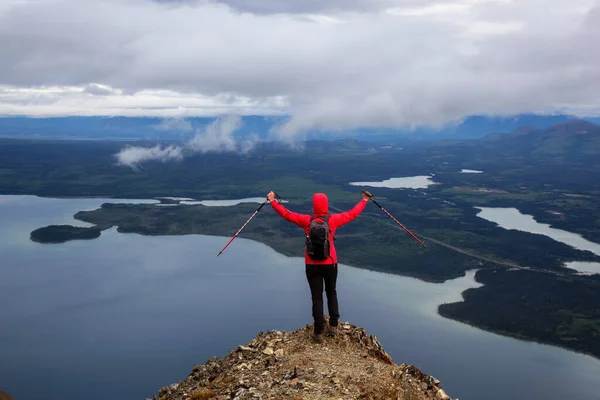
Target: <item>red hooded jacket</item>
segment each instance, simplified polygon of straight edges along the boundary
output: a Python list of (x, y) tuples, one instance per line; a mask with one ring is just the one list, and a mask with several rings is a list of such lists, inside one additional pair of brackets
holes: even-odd
[[(330, 258), (326, 260), (312, 260), (305, 251), (305, 264), (336, 264), (338, 261), (333, 239), (337, 228), (348, 223), (357, 218), (364, 209), (368, 201), (363, 199), (355, 206), (350, 210), (346, 212), (335, 214), (330, 214), (328, 222), (331, 231), (330, 238)], [(274, 210), (282, 217), (286, 220), (299, 226), (304, 229), (306, 235), (308, 235), (308, 230), (310, 223), (311, 215), (294, 213), (288, 210), (282, 205), (275, 200), (270, 202)], [(313, 195), (313, 215), (320, 217), (327, 215), (329, 210), (328, 203), (328, 199), (326, 195), (322, 193), (317, 193)]]

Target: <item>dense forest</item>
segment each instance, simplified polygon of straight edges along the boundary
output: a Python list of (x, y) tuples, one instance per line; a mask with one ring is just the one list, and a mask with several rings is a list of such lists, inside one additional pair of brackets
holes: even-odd
[(75, 227), (68, 225), (52, 225), (40, 228), (32, 231), (30, 237), (32, 241), (43, 243), (63, 243), (71, 240), (94, 239), (100, 237), (102, 231), (97, 227)]

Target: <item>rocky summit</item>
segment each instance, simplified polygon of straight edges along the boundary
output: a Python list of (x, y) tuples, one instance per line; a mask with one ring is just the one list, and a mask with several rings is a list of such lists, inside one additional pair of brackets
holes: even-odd
[(13, 397), (12, 397), (7, 393), (1, 390), (0, 391), (0, 400), (13, 400)]
[(212, 357), (204, 364), (194, 366), (190, 375), (183, 381), (162, 387), (152, 400), (243, 400), (247, 399), (282, 400), (356, 399), (373, 400), (377, 399), (410, 400), (450, 400), (449, 396), (441, 388), (440, 381), (423, 373), (413, 366), (405, 364), (397, 365), (385, 350), (374, 335), (369, 335), (364, 329), (342, 322), (335, 333), (327, 331), (323, 343), (316, 343), (312, 337), (312, 325), (290, 332), (275, 331), (261, 332), (250, 342), (231, 351), (223, 358)]

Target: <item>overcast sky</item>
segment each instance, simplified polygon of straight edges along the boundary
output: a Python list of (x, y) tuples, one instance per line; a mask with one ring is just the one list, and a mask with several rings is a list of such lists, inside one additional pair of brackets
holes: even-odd
[(281, 133), (290, 135), (307, 128), (339, 129), (440, 123), (472, 114), (505, 114), (558, 111), (591, 116), (600, 115), (600, 1), (585, 0), (345, 0), (229, 0), (223, 1), (169, 0), (0, 0), (0, 115), (152, 115), (176, 117), (232, 114), (293, 115), (292, 120)]

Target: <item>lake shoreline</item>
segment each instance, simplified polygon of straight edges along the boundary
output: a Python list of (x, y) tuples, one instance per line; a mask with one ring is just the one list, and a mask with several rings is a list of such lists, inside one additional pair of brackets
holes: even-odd
[[(474, 208), (478, 210), (476, 216), (487, 221), (495, 224), (501, 228), (509, 231), (514, 230), (533, 234), (542, 235), (550, 238), (557, 242), (563, 243), (575, 249), (591, 253), (595, 255), (595, 260), (573, 260), (563, 261), (563, 267), (574, 269), (580, 272), (586, 272), (576, 269), (577, 263), (589, 262), (592, 265), (600, 266), (600, 244), (587, 239), (582, 235), (565, 230), (551, 227), (551, 224), (542, 223), (536, 219), (534, 215), (522, 213), (519, 209), (515, 207), (504, 208), (475, 206)], [(600, 273), (599, 269), (596, 273)]]
[[(478, 324), (471, 321), (469, 317), (465, 318), (461, 318), (454, 315), (441, 313), (439, 304), (435, 312), (441, 317), (463, 323), (478, 329), (487, 330), (503, 336), (511, 337), (532, 342), (542, 343), (574, 351), (582, 352), (577, 349), (541, 339), (534, 336), (524, 335), (518, 332), (509, 333), (511, 331), (493, 329), (488, 327), (484, 324)], [(415, 279), (428, 283), (438, 284), (442, 284), (448, 281), (466, 276), (466, 271), (452, 276), (439, 279), (417, 273), (412, 273), (404, 271), (392, 270), (365, 265), (355, 262), (350, 265), (358, 269), (371, 271)], [(148, 232), (142, 231), (121, 229), (120, 225), (105, 224), (99, 225), (95, 225), (103, 231), (114, 226), (119, 233), (135, 233), (146, 236), (181, 236), (195, 233), (174, 233)], [(285, 256), (295, 256), (278, 250), (267, 240), (261, 240), (261, 237), (245, 237), (245, 239), (260, 243)], [(226, 237), (220, 234), (213, 234), (199, 233), (206, 236), (221, 237)], [(84, 219), (78, 218), (78, 212), (72, 217), (79, 221), (91, 223)], [(485, 263), (479, 269), (491, 269)], [(593, 353), (583, 352), (597, 358)], [(202, 205), (210, 209), (211, 206)], [(461, 294), (464, 302), (464, 293)], [(89, 197), (80, 197), (84, 199)]]
[(505, 330), (495, 329), (482, 324), (480, 325), (473, 321), (466, 319), (462, 319), (450, 311), (442, 312), (441, 309), (445, 304), (452, 305), (463, 303), (467, 301), (464, 295), (468, 290), (475, 290), (480, 289), (486, 286), (486, 283), (478, 281), (476, 273), (472, 278), (474, 282), (478, 283), (481, 286), (474, 288), (469, 288), (461, 292), (461, 296), (462, 300), (457, 302), (440, 304), (436, 309), (437, 315), (448, 320), (455, 321), (489, 333), (493, 333), (502, 337), (508, 337), (522, 342), (539, 344), (555, 348), (559, 348), (565, 350), (578, 354), (584, 355), (600, 361), (600, 354), (596, 354), (591, 352), (573, 348), (550, 341), (539, 339), (525, 335), (521, 335)]
[[(468, 319), (462, 319), (450, 313), (444, 313), (439, 309), (445, 304), (456, 304), (465, 302), (464, 293), (468, 290), (476, 290), (485, 286), (485, 283), (479, 282), (473, 274), (473, 282), (480, 284), (481, 286), (474, 288), (469, 288), (459, 293), (463, 301), (451, 303), (446, 303), (438, 304), (436, 308), (436, 314), (442, 318), (457, 322), (480, 330), (515, 339), (525, 342), (532, 342), (558, 348), (593, 357), (594, 358), (600, 360), (600, 355), (596, 355), (592, 353), (579, 350), (555, 343), (538, 339), (532, 336), (522, 335), (503, 330), (498, 330), (479, 324)], [(351, 264), (345, 264), (350, 267), (362, 270), (413, 279), (430, 284), (443, 284), (452, 280), (467, 277), (467, 270), (461, 275), (455, 277), (442, 280), (429, 279), (422, 276), (386, 270), (382, 270), (366, 266)], [(213, 237), (226, 238), (220, 235), (200, 234), (158, 234), (134, 233), (139, 235), (152, 237), (167, 236), (178, 236), (197, 235)], [(291, 256), (281, 253), (267, 243), (262, 241), (250, 238), (240, 237), (246, 240), (266, 246), (276, 253), (289, 258)], [(115, 228), (121, 234), (127, 234), (132, 232), (124, 232), (120, 231), (118, 226), (108, 226), (100, 228), (103, 231), (107, 229)], [(483, 265), (480, 269), (487, 268)], [(76, 238), (71, 240), (77, 240)]]
[[(507, 331), (496, 330), (483, 325), (478, 325), (471, 321), (458, 318), (450, 314), (445, 314), (440, 312), (439, 309), (442, 305), (440, 305), (437, 312), (439, 316), (448, 320), (455, 321), (474, 328), (503, 337), (508, 337), (512, 339), (527, 343), (532, 343), (562, 349), (574, 353), (591, 357), (600, 361), (600, 356), (590, 352), (579, 350), (552, 342), (538, 339), (522, 335), (518, 335)], [(460, 302), (454, 303), (445, 303), (448, 304), (455, 304)]]
[[(194, 200), (194, 204), (186, 204), (187, 198), (174, 198), (162, 196), (152, 197), (136, 197), (129, 196), (125, 197), (117, 196), (46, 196), (34, 194), (30, 195), (41, 198), (58, 199), (101, 199), (124, 200), (136, 200), (155, 201), (156, 205), (183, 206), (192, 206), (215, 207), (215, 205), (200, 204), (203, 202), (217, 202), (220, 200)], [(382, 272), (387, 272), (396, 275), (416, 278), (429, 283), (443, 283), (448, 280), (464, 276), (465, 273), (451, 276), (444, 279), (438, 279), (423, 275), (398, 272), (365, 266), (356, 266), (358, 268)], [(546, 225), (550, 229), (568, 232), (594, 244), (593, 240), (586, 238), (582, 233), (573, 233), (557, 226), (538, 221), (536, 216), (530, 213), (522, 215), (533, 217), (538, 224)], [(600, 262), (600, 260), (586, 260), (568, 260), (562, 262), (562, 266), (566, 269), (571, 269), (575, 271), (582, 272), (569, 267), (569, 263), (595, 263)], [(478, 210), (477, 215), (478, 217), (493, 223), (497, 223), (479, 215), (485, 209), (500, 208), (498, 207), (481, 207), (474, 204), (473, 208)], [(244, 202), (240, 200), (247, 200), (245, 199), (236, 199), (239, 203), (223, 205), (226, 206), (234, 206), (242, 204), (250, 204), (255, 201)], [(114, 225), (107, 226), (95, 224), (102, 231), (113, 227)], [(78, 218), (73, 214), (73, 218), (79, 221), (88, 222)], [(144, 233), (139, 233), (151, 236), (160, 236), (160, 235)], [(468, 253), (463, 253), (470, 257), (479, 258)], [(589, 273), (585, 272), (579, 275), (590, 275)], [(519, 210), (516, 206), (503, 208), (513, 208)], [(230, 202), (235, 200), (222, 200), (226, 202)], [(16, 195), (3, 193), (1, 195)], [(551, 237), (552, 239), (560, 241), (561, 240)], [(502, 262), (493, 262), (502, 265)], [(266, 243), (259, 240), (256, 240), (262, 243)], [(579, 250), (583, 250), (576, 247), (573, 247)], [(500, 227), (507, 229), (499, 224)], [(163, 199), (168, 200), (165, 203)], [(600, 257), (597, 253), (596, 257)]]
[[(537, 213), (531, 209), (531, 205), (523, 202), (516, 198), (514, 199), (492, 199), (483, 207), (488, 208), (516, 208), (524, 214), (533, 216), (538, 223), (548, 225), (549, 228), (560, 230), (564, 230), (580, 236), (584, 239), (591, 242), (600, 241), (600, 237), (590, 236), (588, 232), (578, 232), (571, 226), (567, 226), (556, 220), (547, 220), (549, 213)], [(0, 195), (15, 196), (33, 196), (41, 198), (56, 199), (102, 199), (125, 200), (149, 200), (156, 201), (157, 204), (168, 204), (172, 201), (174, 205), (180, 205), (178, 201), (170, 200), (166, 196), (140, 195), (129, 195), (125, 196), (119, 195), (95, 195), (91, 196), (71, 195), (48, 195), (36, 193), (26, 193), (10, 191), (0, 192)], [(478, 202), (471, 206), (476, 209), (481, 206)], [(428, 186), (435, 186), (440, 184), (436, 183)], [(166, 203), (161, 199), (167, 199)], [(406, 188), (410, 190), (415, 188)], [(208, 201), (214, 201), (209, 199)]]

